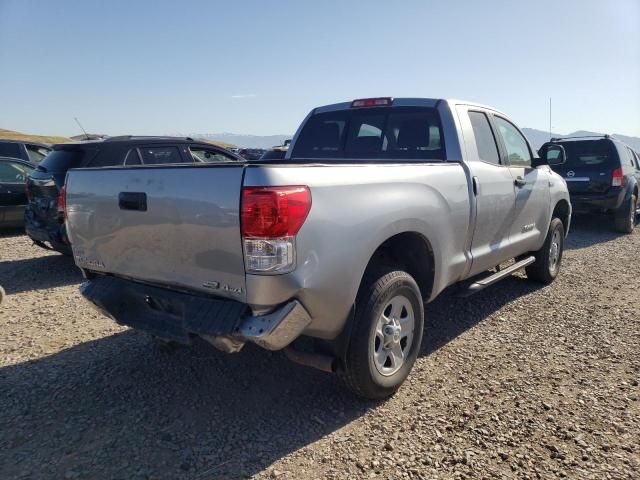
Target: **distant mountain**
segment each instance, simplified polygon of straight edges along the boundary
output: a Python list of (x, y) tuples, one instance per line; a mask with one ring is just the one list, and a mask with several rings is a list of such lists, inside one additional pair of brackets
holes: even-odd
[(277, 145), (282, 145), (284, 140), (292, 138), (292, 134), (262, 136), (254, 135), (248, 135), (229, 133), (219, 133), (203, 134), (193, 133), (188, 136), (200, 139), (234, 145), (238, 147), (247, 148), (258, 148), (267, 149)]
[[(534, 148), (537, 149), (545, 142), (549, 141), (549, 132), (528, 128), (524, 128), (522, 129)], [(640, 151), (640, 137), (633, 137), (617, 134), (611, 134), (615, 137), (628, 145), (636, 151)], [(578, 136), (596, 136), (603, 135), (602, 133), (583, 131), (577, 131), (567, 135), (552, 133), (551, 136), (555, 138)]]

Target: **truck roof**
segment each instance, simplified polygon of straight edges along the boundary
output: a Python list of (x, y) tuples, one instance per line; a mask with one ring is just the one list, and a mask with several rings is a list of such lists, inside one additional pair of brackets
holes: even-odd
[[(392, 99), (392, 106), (410, 106), (429, 107), (434, 108), (441, 102), (447, 103), (450, 105), (468, 105), (490, 110), (505, 115), (504, 113), (490, 106), (474, 102), (455, 99), (435, 98), (403, 97), (378, 97), (381, 98), (388, 98)], [(323, 106), (315, 108), (312, 113), (320, 113), (348, 109), (352, 107), (352, 101), (347, 101)]]

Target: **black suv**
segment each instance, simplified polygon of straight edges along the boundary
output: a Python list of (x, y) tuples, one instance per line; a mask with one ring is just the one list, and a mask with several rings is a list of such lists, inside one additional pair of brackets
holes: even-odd
[[(608, 135), (600, 137), (573, 137), (554, 139), (540, 147), (540, 157), (545, 157), (550, 145), (561, 145), (565, 152), (565, 163), (552, 166), (553, 170), (563, 176), (567, 183), (574, 212), (579, 213), (604, 213), (613, 215), (616, 229), (621, 232), (630, 233), (634, 230), (636, 216), (640, 213), (639, 207), (640, 171), (640, 159), (632, 149), (617, 139)], [(552, 149), (549, 155), (559, 151)]]
[(0, 139), (0, 157), (8, 157), (15, 158), (30, 162), (39, 163), (51, 150), (51, 146), (41, 143), (16, 140)]
[(53, 150), (36, 168), (28, 177), (26, 187), (28, 202), (25, 212), (25, 230), (34, 243), (44, 248), (56, 250), (70, 256), (71, 250), (64, 226), (62, 213), (63, 197), (63, 188), (67, 171), (72, 168), (108, 167), (123, 165), (148, 165), (186, 163), (244, 161), (240, 156), (223, 148), (207, 143), (196, 141), (190, 138), (121, 136), (107, 138), (102, 140), (60, 144), (54, 145)]

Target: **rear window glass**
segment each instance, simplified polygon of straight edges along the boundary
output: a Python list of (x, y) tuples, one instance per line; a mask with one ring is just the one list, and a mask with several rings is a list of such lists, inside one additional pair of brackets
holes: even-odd
[(36, 145), (30, 145), (26, 144), (25, 147), (30, 160), (33, 162), (40, 162), (51, 150), (51, 149), (44, 147)]
[(142, 156), (142, 160), (144, 164), (161, 164), (182, 163), (182, 158), (177, 147), (171, 146), (159, 146), (157, 147), (143, 147), (139, 149)]
[(359, 158), (376, 159), (438, 159), (443, 160), (445, 156), (440, 119), (436, 110), (432, 108), (416, 107), (382, 107), (345, 110), (316, 114), (310, 118), (303, 128), (292, 152), (293, 158), (332, 158), (355, 159)]
[(86, 152), (79, 150), (63, 150), (54, 150), (45, 157), (39, 165), (49, 172), (64, 172), (72, 168), (80, 167)]
[(18, 143), (6, 142), (0, 142), (0, 156), (16, 158), (21, 158), (20, 153), (20, 146)]
[(618, 158), (615, 148), (610, 140), (591, 140), (563, 142), (560, 144), (564, 147), (566, 154), (566, 162), (563, 166), (569, 168), (574, 168), (594, 166), (601, 166), (612, 165), (617, 162)]

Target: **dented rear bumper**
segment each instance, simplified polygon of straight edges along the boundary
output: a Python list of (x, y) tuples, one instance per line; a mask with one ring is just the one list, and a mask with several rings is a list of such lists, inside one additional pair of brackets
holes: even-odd
[(281, 350), (298, 337), (311, 322), (311, 318), (302, 304), (294, 299), (280, 306), (269, 314), (254, 316), (247, 305), (237, 301), (201, 295), (159, 287), (112, 276), (97, 276), (83, 283), (80, 288), (81, 294), (101, 312), (120, 324), (143, 330), (160, 337), (190, 344), (191, 335), (200, 336), (226, 352), (238, 351), (246, 341), (251, 341), (268, 350)]

